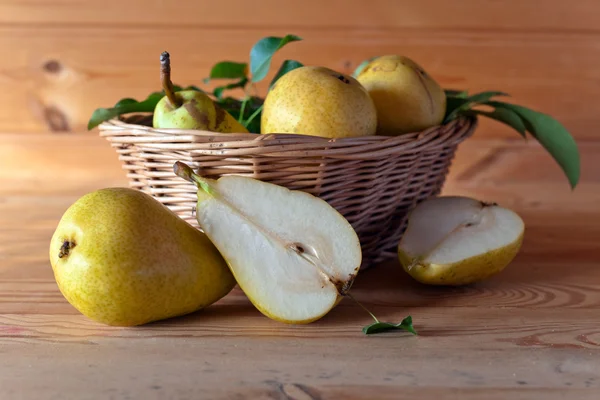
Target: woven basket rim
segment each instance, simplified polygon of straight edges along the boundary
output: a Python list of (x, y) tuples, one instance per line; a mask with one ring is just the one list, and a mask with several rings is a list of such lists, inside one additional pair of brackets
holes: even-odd
[(199, 147), (206, 149), (206, 143), (217, 155), (226, 150), (255, 149), (266, 155), (289, 154), (289, 151), (300, 152), (323, 152), (360, 158), (365, 152), (377, 154), (383, 156), (394, 153), (455, 144), (457, 145), (473, 133), (477, 125), (477, 117), (460, 117), (445, 124), (433, 126), (422, 131), (390, 136), (375, 135), (341, 138), (328, 138), (311, 135), (278, 133), (263, 134), (249, 133), (224, 133), (201, 130), (167, 129), (157, 129), (150, 126), (128, 122), (128, 120), (114, 119), (103, 122), (99, 127), (100, 135), (110, 141), (157, 150), (193, 150)]

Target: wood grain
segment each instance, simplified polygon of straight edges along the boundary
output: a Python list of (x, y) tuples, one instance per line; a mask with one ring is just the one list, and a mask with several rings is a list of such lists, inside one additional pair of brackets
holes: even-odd
[[(74, 2), (70, 1), (19, 2), (12, 0), (0, 4), (0, 45), (8, 56), (0, 59), (0, 82), (6, 87), (0, 94), (0, 131), (37, 132), (49, 129), (58, 132), (83, 130), (95, 107), (110, 106), (123, 97), (142, 98), (158, 88), (158, 53), (167, 48), (173, 55), (174, 80), (182, 84), (200, 83), (215, 62), (226, 59), (246, 60), (251, 45), (262, 36), (295, 33), (305, 38), (304, 42), (292, 44), (274, 59), (276, 65), (286, 58), (296, 58), (308, 64), (321, 64), (349, 73), (365, 58), (378, 54), (401, 53), (416, 58), (443, 86), (464, 88), (473, 91), (496, 89), (511, 93), (512, 101), (552, 114), (579, 138), (597, 138), (595, 127), (600, 109), (595, 99), (600, 86), (600, 76), (596, 67), (600, 62), (598, 4), (591, 0), (585, 0), (573, 8), (557, 0), (543, 2), (543, 6), (515, 0), (477, 2), (473, 0), (450, 3), (439, 0), (420, 2), (365, 1), (320, 3), (315, 0), (299, 3), (263, 2), (259, 12), (248, 10), (254, 5), (239, 0), (227, 3), (182, 1), (174, 8), (163, 2), (143, 6), (138, 0), (119, 4), (119, 12), (114, 12), (115, 3)], [(515, 133), (496, 123), (485, 122), (478, 134), (488, 137), (515, 137)]]
[(127, 185), (113, 149), (96, 134), (57, 135), (50, 133), (27, 135), (8, 133), (0, 135), (0, 370), (0, 398), (16, 399), (97, 398), (193, 399), (396, 399), (400, 398), (529, 399), (596, 399), (600, 384), (597, 361), (600, 354), (600, 326), (596, 320), (600, 306), (600, 266), (598, 211), (600, 188), (597, 163), (600, 144), (586, 141), (581, 147), (584, 167), (580, 186), (572, 193), (560, 171), (539, 144), (517, 140), (469, 140), (460, 147), (444, 193), (473, 195), (512, 206), (526, 222), (526, 236), (519, 256), (500, 274), (481, 283), (458, 288), (426, 287), (407, 277), (395, 259), (360, 273), (352, 290), (354, 296), (382, 320), (396, 322), (411, 314), (419, 337), (396, 331), (368, 338), (360, 330), (371, 318), (347, 298), (323, 319), (305, 326), (284, 325), (266, 318), (256, 310), (238, 288), (217, 303), (203, 311), (134, 328), (115, 328), (96, 323), (79, 314), (62, 296), (54, 280), (48, 257), (48, 243), (61, 215), (79, 196), (101, 187)]
[(525, 30), (598, 31), (598, 17), (591, 11), (599, 5), (593, 0), (579, 0), (576, 7), (558, 1), (478, 0), (464, 0), (453, 4), (437, 0), (425, 0), (418, 2), (406, 0), (332, 0), (325, 2), (317, 0), (307, 0), (300, 2), (288, 0), (261, 0), (259, 4), (235, 0), (224, 2), (181, 0), (174, 6), (167, 2), (155, 2), (150, 5), (142, 0), (119, 1), (107, 0), (101, 3), (85, 0), (54, 0), (42, 1), (4, 0), (0, 5), (0, 23), (8, 24), (77, 25), (156, 25), (160, 26), (177, 24), (182, 25), (230, 27), (286, 27), (305, 26), (324, 29), (339, 28), (419, 27), (432, 29), (457, 28), (511, 30), (516, 29)]
[[(574, 5), (564, 1), (472, 0), (453, 2), (438, 0), (260, 1), (191, 1), (168, 2), (65, 0), (5, 0), (0, 5), (0, 151), (0, 399), (6, 399), (232, 399), (274, 399), (299, 400), (435, 398), (440, 399), (597, 399), (600, 388), (600, 268), (600, 217), (600, 143), (597, 131), (600, 109), (596, 99), (600, 89), (600, 2), (581, 0)], [(554, 115), (577, 137), (582, 157), (581, 184), (572, 192), (558, 166), (534, 140), (525, 141), (500, 124), (483, 121), (474, 137), (460, 146), (443, 193), (472, 196), (514, 208), (526, 222), (525, 240), (518, 256), (501, 274), (478, 284), (457, 288), (438, 288), (421, 285), (409, 278), (394, 259), (359, 274), (352, 294), (383, 320), (397, 322), (411, 314), (419, 337), (396, 331), (367, 338), (360, 330), (371, 318), (348, 298), (320, 321), (304, 326), (283, 325), (261, 315), (238, 288), (215, 305), (196, 313), (135, 328), (112, 328), (88, 320), (67, 303), (55, 283), (48, 259), (49, 240), (63, 212), (81, 195), (103, 187), (128, 185), (124, 172), (110, 144), (84, 128), (93, 108), (110, 105), (122, 97), (142, 97), (158, 88), (157, 57), (164, 48), (171, 52), (176, 83), (200, 83), (216, 60), (246, 60), (251, 45), (262, 36), (296, 33), (306, 40), (290, 45), (274, 58), (275, 65), (288, 57), (349, 72), (363, 59), (377, 54), (402, 53), (417, 59), (443, 86), (478, 90), (499, 89), (512, 94), (510, 100)]]

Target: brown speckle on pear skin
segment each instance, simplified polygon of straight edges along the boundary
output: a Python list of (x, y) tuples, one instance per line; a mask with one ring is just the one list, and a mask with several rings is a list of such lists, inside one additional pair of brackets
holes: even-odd
[(215, 128), (218, 128), (225, 120), (226, 116), (225, 112), (221, 107), (215, 106), (215, 114), (216, 112), (215, 121)]
[(184, 104), (184, 107), (196, 122), (197, 121), (202, 124), (203, 128), (209, 127), (209, 120), (208, 116), (204, 113), (199, 111), (196, 107), (197, 101), (196, 99), (191, 99), (190, 101)]

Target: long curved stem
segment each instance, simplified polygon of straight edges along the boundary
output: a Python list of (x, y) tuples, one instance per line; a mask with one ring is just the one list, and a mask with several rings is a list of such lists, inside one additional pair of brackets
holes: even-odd
[(170, 64), (170, 57), (169, 52), (165, 51), (161, 53), (160, 60), (161, 65), (160, 74), (161, 83), (166, 95), (173, 107), (177, 108), (181, 106), (182, 102), (175, 94), (172, 82), (170, 76), (171, 71)]

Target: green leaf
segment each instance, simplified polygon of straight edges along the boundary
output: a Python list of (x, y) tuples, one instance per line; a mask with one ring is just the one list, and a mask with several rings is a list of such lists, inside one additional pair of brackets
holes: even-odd
[[(99, 108), (94, 111), (88, 122), (88, 131), (96, 127), (103, 122), (117, 117), (124, 114), (139, 112), (153, 112), (156, 105), (164, 96), (164, 92), (153, 92), (144, 100), (140, 102), (131, 98), (125, 98), (120, 100), (111, 108)], [(200, 91), (200, 89), (194, 86), (189, 86), (185, 88), (178, 86), (173, 86), (176, 92), (184, 90), (195, 90)]]
[(250, 68), (252, 76), (252, 82), (256, 83), (264, 79), (268, 73), (273, 55), (286, 44), (290, 42), (303, 40), (300, 37), (288, 34), (284, 37), (266, 37), (258, 41), (252, 48), (250, 52)]
[(247, 63), (241, 63), (230, 61), (223, 61), (214, 65), (211, 70), (209, 77), (204, 80), (204, 83), (209, 83), (210, 79), (240, 79), (247, 78)]
[(357, 67), (352, 74), (352, 75), (355, 79), (364, 69), (369, 63), (377, 58), (378, 57), (371, 57), (361, 62)]
[(413, 334), (414, 335), (418, 335), (412, 324), (412, 320), (411, 316), (407, 316), (403, 321), (398, 324), (394, 324), (385, 322), (376, 322), (367, 326), (363, 327), (363, 333), (367, 335), (380, 333), (391, 330), (404, 330)]
[(512, 110), (520, 116), (528, 130), (542, 145), (550, 154), (560, 166), (568, 179), (572, 189), (574, 189), (578, 183), (580, 176), (580, 155), (578, 149), (577, 144), (572, 136), (560, 122), (548, 115), (515, 104), (499, 102), (489, 102), (489, 104), (494, 106)]
[(214, 89), (213, 93), (214, 95), (217, 99), (221, 99), (223, 91), (227, 90), (231, 90), (237, 88), (241, 88), (245, 87), (248, 81), (248, 77), (243, 77), (238, 81), (224, 86), (220, 86)]
[(446, 111), (444, 119), (444, 123), (449, 122), (457, 117), (462, 109), (468, 109), (467, 105), (469, 104), (468, 99), (459, 97), (447, 97), (446, 102)]
[(470, 109), (474, 104), (483, 104), (489, 101), (492, 97), (504, 95), (507, 96), (504, 92), (494, 91), (490, 91), (486, 92), (482, 92), (465, 98), (462, 94), (457, 96), (447, 97), (447, 103), (446, 116), (444, 120), (445, 122), (449, 122)]
[(129, 104), (135, 103), (138, 101), (132, 98), (125, 98), (120, 100), (115, 104), (115, 107), (123, 106)]
[[(260, 111), (258, 111), (262, 106), (264, 99), (257, 97), (251, 97), (249, 101), (247, 101), (245, 106), (242, 121), (247, 121), (253, 113), (258, 113), (248, 125), (247, 128), (251, 133), (260, 133)], [(237, 120), (239, 120), (243, 101), (232, 97), (226, 97), (216, 101), (216, 103), (232, 115)]]
[(303, 66), (303, 64), (297, 61), (293, 60), (285, 60), (280, 67), (275, 76), (271, 82), (269, 87), (272, 87), (279, 78), (280, 78), (288, 72), (301, 67)]
[(484, 103), (488, 101), (493, 97), (500, 96), (509, 96), (509, 95), (503, 92), (495, 91), (490, 91), (488, 92), (484, 92), (480, 93), (467, 97), (470, 103), (480, 103), (478, 104)]
[(497, 107), (492, 111), (472, 110), (473, 113), (485, 116), (503, 123), (510, 126), (517, 131), (524, 137), (526, 137), (526, 128), (524, 123), (520, 116), (515, 112), (510, 109)]
[(468, 97), (468, 91), (464, 91), (449, 89), (445, 89), (444, 91), (447, 97), (451, 97), (466, 98)]

